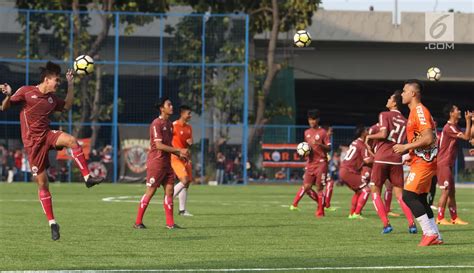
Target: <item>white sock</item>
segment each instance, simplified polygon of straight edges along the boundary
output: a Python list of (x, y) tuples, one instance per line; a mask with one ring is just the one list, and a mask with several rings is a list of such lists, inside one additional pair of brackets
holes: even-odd
[(84, 177), (85, 182), (87, 182), (87, 181), (90, 176), (90, 174), (89, 174), (85, 176)]
[(179, 194), (179, 210), (181, 211), (185, 211), (186, 209), (187, 193), (188, 188), (183, 188)]
[(438, 239), (441, 240), (442, 240), (442, 238), (441, 233), (440, 233), (437, 225), (435, 221), (435, 220), (434, 216), (433, 218), (430, 218), (430, 223), (432, 227), (432, 228), (438, 235)]
[(422, 229), (424, 235), (430, 236), (431, 235), (435, 235), (436, 233), (435, 229), (434, 231), (431, 225), (431, 222), (426, 213), (421, 216), (416, 218)]
[(178, 195), (183, 189), (184, 187), (185, 189), (185, 185), (181, 182), (180, 182), (174, 186), (174, 191), (173, 198), (176, 198)]
[(53, 218), (53, 220), (49, 220), (49, 226), (53, 225), (51, 224), (56, 224), (56, 222)]

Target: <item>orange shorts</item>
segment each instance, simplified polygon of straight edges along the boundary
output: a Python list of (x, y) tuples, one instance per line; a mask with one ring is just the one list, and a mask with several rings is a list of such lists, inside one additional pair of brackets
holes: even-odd
[(171, 159), (171, 165), (177, 177), (180, 178), (186, 177), (189, 179), (188, 180), (192, 181), (192, 166), (189, 160), (188, 162), (182, 160), (178, 157), (172, 154)]
[(431, 182), (432, 184), (432, 178), (436, 173), (436, 169), (423, 165), (414, 164), (410, 166), (410, 171), (405, 181), (404, 189), (408, 191), (414, 192), (418, 194), (426, 193), (430, 192)]

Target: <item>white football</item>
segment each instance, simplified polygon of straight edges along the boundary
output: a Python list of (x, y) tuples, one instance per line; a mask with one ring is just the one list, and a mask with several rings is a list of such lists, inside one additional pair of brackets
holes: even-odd
[(441, 77), (442, 74), (440, 69), (437, 67), (430, 67), (427, 72), (427, 76), (428, 80), (433, 81), (439, 81)]
[(310, 145), (306, 142), (302, 142), (298, 144), (296, 150), (299, 155), (303, 157), (308, 156), (311, 150), (311, 149)]

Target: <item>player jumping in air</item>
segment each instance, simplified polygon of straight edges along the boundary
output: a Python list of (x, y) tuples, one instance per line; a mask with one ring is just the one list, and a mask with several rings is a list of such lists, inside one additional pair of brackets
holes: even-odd
[[(437, 223), (443, 225), (449, 225), (453, 224), (462, 225), (467, 225), (468, 223), (460, 219), (457, 215), (457, 208), (455, 196), (455, 183), (453, 173), (454, 164), (457, 156), (457, 144), (458, 138), (469, 142), (472, 123), (471, 119), (472, 115), (470, 111), (465, 111), (466, 130), (463, 134), (458, 124), (461, 117), (461, 111), (456, 105), (450, 104), (445, 107), (444, 111), (448, 119), (442, 131), (439, 143), (439, 152), (437, 158), (437, 175), (439, 188), (442, 190), (438, 204), (438, 210)], [(451, 222), (449, 222), (444, 218), (446, 204), (448, 204), (449, 210), (451, 217)]]
[(50, 121), (48, 116), (54, 112), (61, 112), (70, 110), (73, 104), (74, 89), (73, 86), (73, 74), (72, 70), (68, 70), (66, 77), (68, 85), (66, 99), (62, 100), (55, 95), (60, 83), (60, 76), (61, 70), (60, 66), (49, 61), (45, 67), (40, 67), (40, 83), (35, 86), (22, 86), (12, 96), (12, 88), (6, 83), (1, 86), (2, 92), (6, 96), (3, 101), (0, 110), (4, 111), (8, 109), (12, 103), (21, 105), (20, 120), (22, 140), (26, 151), (33, 175), (38, 186), (39, 197), (43, 210), (47, 217), (51, 230), (51, 235), (53, 240), (60, 239), (59, 226), (55, 219), (53, 212), (52, 198), (49, 188), (48, 180), (46, 171), (49, 166), (49, 162), (48, 158), (49, 150), (55, 149), (70, 148), (75, 162), (79, 168), (88, 188), (93, 186), (102, 182), (103, 178), (91, 176), (87, 167), (87, 163), (82, 148), (77, 142), (76, 138), (64, 132), (56, 130), (51, 130), (49, 127)]
[[(305, 193), (319, 204), (315, 213), (316, 217), (324, 217), (324, 192), (323, 190), (328, 170), (328, 159), (327, 154), (331, 148), (330, 140), (326, 130), (319, 126), (320, 114), (319, 110), (313, 109), (315, 110), (309, 110), (307, 115), (310, 128), (304, 131), (304, 140), (311, 146), (311, 151), (307, 159), (303, 183), (303, 185), (297, 193), (291, 206), (290, 205), (290, 210), (299, 210), (298, 205), (299, 202)], [(317, 193), (311, 188), (315, 183), (317, 187)]]
[(165, 192), (163, 203), (166, 219), (166, 227), (169, 229), (180, 228), (174, 223), (173, 212), (173, 196), (175, 175), (171, 166), (171, 154), (187, 159), (189, 155), (189, 151), (184, 148), (175, 148), (171, 146), (173, 135), (173, 126), (169, 118), (173, 113), (173, 105), (169, 98), (162, 98), (156, 106), (160, 111), (160, 116), (153, 121), (150, 126), (150, 148), (147, 160), (147, 166), (146, 191), (142, 198), (141, 198), (134, 228), (139, 229), (145, 229), (146, 227), (143, 223), (143, 216), (148, 206), (151, 199), (154, 195), (158, 187), (163, 186)]
[(402, 104), (401, 91), (396, 91), (388, 98), (386, 106), (389, 111), (381, 112), (379, 116), (379, 133), (366, 136), (368, 140), (375, 139), (378, 141), (373, 164), (371, 178), (371, 183), (372, 197), (375, 208), (384, 225), (382, 233), (390, 233), (393, 229), (389, 221), (386, 210), (381, 198), (381, 190), (387, 178), (393, 186), (393, 190), (398, 202), (408, 221), (409, 227), (409, 233), (416, 233), (417, 229), (412, 215), (410, 210), (402, 199), (403, 180), (403, 165), (402, 156), (393, 151), (393, 146), (397, 144), (404, 143), (406, 139), (406, 131), (407, 121), (405, 117), (400, 113), (399, 109)]
[(410, 110), (407, 128), (408, 143), (393, 145), (393, 151), (401, 155), (409, 151), (410, 157), (410, 170), (405, 183), (403, 193), (403, 199), (410, 209), (420, 225), (423, 232), (422, 240), (420, 241), (419, 246), (426, 246), (439, 244), (443, 243), (441, 235), (435, 222), (433, 213), (427, 201), (427, 196), (431, 186), (432, 178), (436, 172), (436, 158), (438, 151), (436, 143), (436, 130), (434, 121), (429, 111), (421, 102), (421, 94), (423, 91), (423, 84), (417, 80), (409, 80), (405, 82), (402, 95), (403, 104), (407, 104)]

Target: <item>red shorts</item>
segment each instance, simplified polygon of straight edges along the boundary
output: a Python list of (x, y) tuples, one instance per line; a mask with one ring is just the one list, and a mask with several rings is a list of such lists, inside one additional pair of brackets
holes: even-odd
[(323, 187), (326, 183), (326, 179), (328, 170), (328, 166), (327, 162), (322, 162), (308, 168), (308, 166), (305, 172), (303, 183), (305, 184), (309, 184), (313, 185), (315, 184), (319, 186), (322, 185)]
[(35, 142), (33, 146), (25, 147), (25, 150), (27, 154), (29, 163), (31, 168), (32, 174), (35, 175), (39, 174), (46, 170), (49, 166), (49, 150), (56, 149), (56, 143), (59, 136), (64, 132), (55, 130), (48, 130), (43, 138), (39, 141)]
[(344, 167), (340, 169), (339, 175), (342, 181), (354, 191), (357, 191), (363, 188), (367, 185), (365, 178), (362, 173), (356, 173), (351, 171)]
[(440, 166), (438, 165), (436, 174), (438, 181), (438, 185), (440, 189), (448, 189), (450, 190), (454, 188), (454, 178), (453, 174), (452, 167), (446, 166)]
[(165, 186), (165, 185), (169, 184), (173, 185), (176, 177), (171, 167), (165, 168), (160, 168), (155, 162), (151, 161), (152, 162), (147, 162), (147, 172), (146, 185), (149, 187), (155, 187), (157, 188), (161, 185)]
[(404, 183), (403, 170), (403, 165), (394, 165), (374, 162), (372, 169), (370, 184), (382, 188), (386, 180), (389, 179), (391, 184), (396, 187), (403, 188)]

